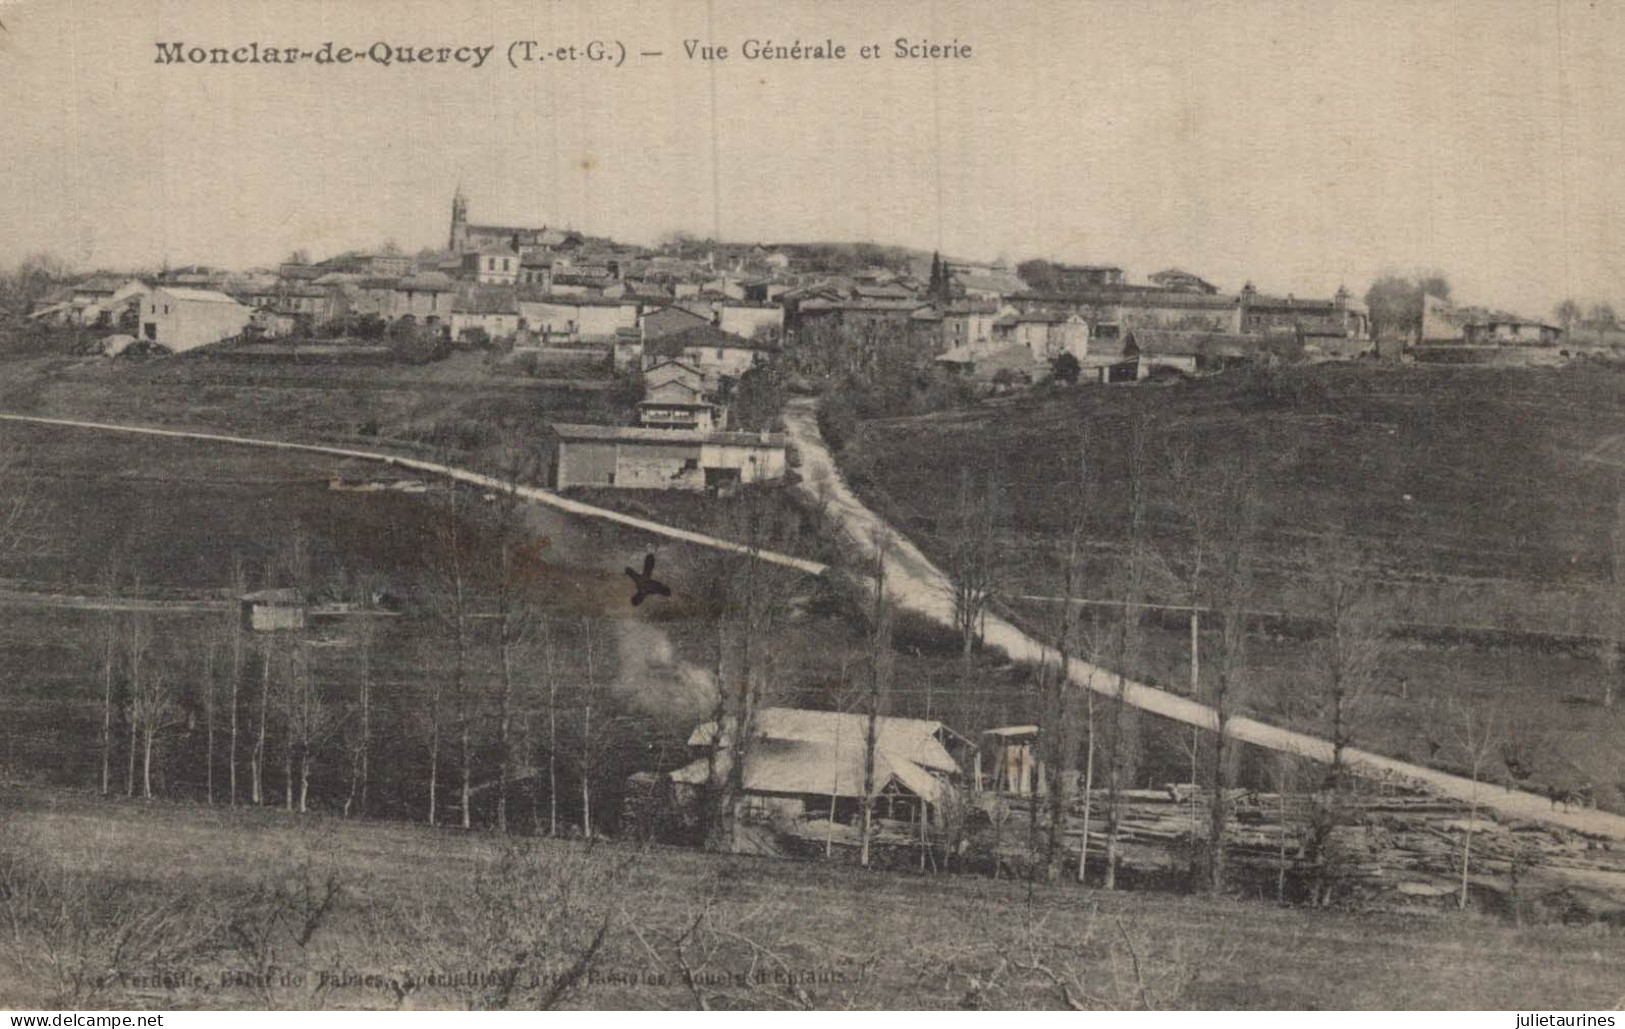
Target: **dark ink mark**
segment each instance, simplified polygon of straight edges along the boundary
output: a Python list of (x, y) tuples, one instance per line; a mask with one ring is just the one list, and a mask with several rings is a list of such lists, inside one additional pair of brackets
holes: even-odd
[(647, 596), (671, 596), (671, 589), (663, 583), (653, 578), (653, 573), (656, 561), (655, 555), (651, 553), (645, 556), (642, 574), (630, 567), (625, 567), (625, 574), (632, 579), (635, 585), (635, 592), (631, 599), (631, 605), (640, 606)]

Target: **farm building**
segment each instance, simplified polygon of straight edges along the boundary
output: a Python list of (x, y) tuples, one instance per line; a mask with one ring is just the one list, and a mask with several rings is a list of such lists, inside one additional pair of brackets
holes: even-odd
[(1506, 318), (1470, 322), (1464, 326), (1467, 345), (1555, 346), (1562, 340), (1563, 332), (1560, 327), (1520, 319)]
[(1245, 285), (1238, 298), (1241, 307), (1240, 328), (1243, 333), (1295, 333), (1309, 338), (1326, 337), (1361, 340), (1370, 340), (1370, 322), (1367, 310), (1342, 286), (1331, 299), (1298, 298), (1294, 296), (1274, 297), (1261, 294), (1250, 282)]
[(287, 588), (261, 590), (244, 594), (240, 599), (242, 615), (246, 627), (257, 632), (269, 632), (304, 629), (307, 623), (309, 605), (299, 590)]
[(1090, 331), (1088, 323), (1076, 313), (1040, 310), (1020, 311), (1008, 306), (992, 323), (992, 338), (995, 343), (1007, 346), (1013, 344), (1025, 347), (1035, 360), (1046, 361), (1064, 352), (1070, 353), (1081, 362), (1087, 356)]
[(1030, 383), (1042, 377), (1048, 370), (1048, 364), (1035, 358), (1027, 346), (1017, 343), (966, 345), (957, 346), (936, 357), (935, 361), (950, 371), (981, 381), (991, 381), (997, 378), (1011, 378), (1015, 381)]
[(708, 324), (701, 324), (645, 339), (642, 359), (646, 369), (666, 359), (679, 359), (702, 373), (706, 390), (716, 391), (723, 377), (736, 379), (753, 366), (768, 359), (778, 347), (772, 341), (750, 340)]
[(1080, 363), (1080, 381), (1104, 384), (1137, 382), (1141, 375), (1141, 365), (1137, 351), (1126, 347), (1126, 340), (1121, 337), (1092, 339), (1088, 353)]
[(119, 329), (127, 320), (132, 328), (135, 322), (134, 314), (149, 286), (137, 279), (121, 280), (113, 276), (97, 275), (72, 287), (70, 292), (55, 302), (34, 311), (29, 317), (52, 324), (72, 324)]
[[(859, 814), (864, 794), (868, 717), (858, 714), (773, 707), (757, 711), (743, 779), (747, 811), (760, 815), (790, 817), (817, 815), (846, 823)], [(957, 739), (941, 722), (897, 717), (878, 718), (872, 794), (877, 800), (876, 816), (910, 821), (917, 817), (922, 805), (927, 816), (935, 818), (950, 788), (962, 772), (947, 747)], [(728, 777), (733, 749), (734, 719), (697, 725), (687, 741), (694, 760), (669, 774), (680, 795), (703, 789), (713, 771), (720, 781)]]
[(181, 353), (239, 335), (250, 320), (253, 311), (231, 297), (213, 290), (166, 286), (156, 288), (140, 297), (141, 339), (162, 345), (173, 353)]
[(725, 331), (749, 338), (765, 337), (775, 338), (783, 333), (784, 311), (781, 305), (770, 303), (724, 302), (715, 306), (715, 315), (718, 327)]
[(546, 481), (550, 488), (561, 489), (573, 486), (607, 486), (627, 488), (699, 490), (774, 480), (785, 475), (785, 437), (772, 433), (723, 432), (692, 429), (604, 426), (554, 423), (548, 439)]
[(465, 333), (474, 330), (483, 331), (490, 340), (510, 339), (521, 326), (513, 289), (500, 286), (482, 286), (462, 291), (452, 303), (450, 322), (453, 339), (463, 339)]
[(611, 299), (586, 296), (567, 296), (556, 292), (545, 294), (528, 287), (519, 293), (517, 303), (522, 326), (549, 339), (580, 340), (607, 343), (616, 339), (619, 330), (636, 326), (641, 303), (634, 298)]
[(696, 369), (677, 360), (667, 360), (648, 369), (644, 376), (644, 397), (637, 405), (639, 426), (653, 428), (699, 430), (709, 432), (721, 427), (723, 421), (719, 407), (709, 399), (703, 388), (703, 375)]
[(984, 787), (995, 792), (1022, 795), (1045, 795), (1047, 784), (1044, 763), (1040, 755), (1039, 743), (1040, 729), (1035, 724), (991, 729), (983, 732), (982, 745), (975, 757), (974, 779), (979, 789)]
[(1255, 335), (1218, 332), (1135, 329), (1125, 334), (1122, 340), (1122, 360), (1136, 359), (1138, 363), (1138, 378), (1145, 378), (1158, 368), (1171, 368), (1187, 374), (1209, 373), (1251, 363), (1266, 363), (1302, 359), (1304, 346), (1302, 339), (1295, 335)]

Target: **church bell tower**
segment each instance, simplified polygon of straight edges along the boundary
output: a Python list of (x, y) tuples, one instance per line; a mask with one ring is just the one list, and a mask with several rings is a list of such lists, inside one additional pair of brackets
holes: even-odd
[(450, 230), (447, 249), (455, 253), (462, 252), (466, 238), (467, 214), (467, 201), (459, 184), (453, 197)]

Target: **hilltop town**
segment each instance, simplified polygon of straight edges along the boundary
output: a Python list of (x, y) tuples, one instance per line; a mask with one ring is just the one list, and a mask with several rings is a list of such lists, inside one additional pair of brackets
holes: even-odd
[[(188, 266), (146, 274), (35, 275), (25, 302), (31, 323), (86, 331), (108, 358), (196, 352), (238, 361), (358, 363), (417, 359), (466, 349), (500, 353), (502, 362), (540, 377), (637, 377), (645, 395), (620, 425), (558, 425), (548, 485), (694, 489), (782, 476), (784, 444), (729, 411), (746, 372), (771, 368), (805, 389), (836, 374), (902, 360), (973, 391), (996, 392), (1046, 381), (1127, 384), (1170, 376), (1196, 376), (1244, 366), (1347, 361), (1544, 366), (1613, 353), (1625, 337), (1608, 304), (1562, 306), (1558, 325), (1477, 306), (1452, 307), (1442, 275), (1422, 284), (1389, 278), (1359, 297), (1343, 283), (1321, 296), (1267, 294), (1250, 281), (1226, 290), (1187, 270), (1169, 266), (1134, 282), (1118, 265), (968, 261), (875, 245), (740, 244), (680, 237), (656, 247), (626, 245), (560, 228), (475, 223), (461, 187), (452, 199), (445, 247), (407, 255), (394, 246), (312, 260), (300, 252), (274, 268), (242, 272)], [(645, 443), (645, 464), (618, 468), (607, 455), (615, 442)], [(1375, 319), (1366, 301), (1373, 296), (1384, 305)], [(712, 457), (696, 463), (701, 438)]]
[[(459, 188), (442, 248), (293, 255), (273, 268), (78, 272), (35, 258), (4, 280), (0, 435), (21, 461), (0, 464), (0, 494), (17, 500), (0, 528), (11, 679), (68, 684), (19, 710), (7, 770), (35, 807), (121, 797), (286, 816), (650, 843), (922, 873), (1257, 896), (1371, 914), (1472, 908), (1515, 920), (1616, 920), (1624, 907), (1625, 769), (1610, 741), (1617, 719), (1619, 529), (1584, 501), (1613, 481), (1621, 330), (1606, 302), (1564, 302), (1544, 321), (1454, 301), (1444, 273), (1400, 274), (1305, 294), (1214, 282), (1178, 266), (1135, 277), (1114, 264), (981, 261), (872, 243), (730, 243), (681, 235), (642, 247), (554, 227), (483, 224)], [(98, 639), (90, 659), (63, 641)]]

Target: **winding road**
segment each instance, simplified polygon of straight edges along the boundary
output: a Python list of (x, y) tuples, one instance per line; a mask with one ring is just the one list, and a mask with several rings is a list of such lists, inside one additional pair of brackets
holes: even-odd
[[(4, 413), (0, 413), (0, 421), (53, 426), (74, 429), (170, 438), (276, 450), (306, 452), (384, 464), (419, 471), (490, 490), (505, 490), (508, 484), (499, 478), (453, 466), (386, 453), (317, 444), (308, 444), (187, 430), (175, 430)], [(656, 535), (732, 553), (748, 554), (753, 552), (748, 546), (565, 498), (554, 492), (537, 487), (518, 486), (517, 493), (528, 500), (575, 515), (617, 523)], [(761, 560), (820, 576), (827, 570), (823, 564), (771, 551), (756, 550)]]
[[(951, 627), (954, 623), (953, 592), (948, 578), (905, 536), (888, 525), (857, 498), (839, 472), (817, 426), (815, 401), (807, 397), (792, 401), (785, 413), (786, 427), (799, 452), (804, 489), (814, 493), (844, 525), (852, 543), (873, 560), (873, 540), (891, 538), (893, 557), (886, 571), (890, 590), (897, 604)], [(1424, 783), (1438, 794), (1470, 803), (1475, 797), (1480, 806), (1507, 816), (1553, 824), (1598, 837), (1625, 840), (1625, 817), (1594, 810), (1554, 810), (1547, 797), (1480, 782), (1351, 747), (1344, 752), (1349, 763)], [(1243, 717), (1231, 717), (1225, 731), (1235, 739), (1270, 750), (1298, 755), (1322, 763), (1330, 763), (1333, 745), (1327, 740)], [(1216, 711), (1203, 704), (1133, 680), (1124, 683), (1124, 699), (1132, 706), (1189, 725), (1215, 732), (1218, 724)], [(1005, 650), (1014, 661), (1058, 663), (1058, 653), (1010, 623), (990, 614), (986, 620), (986, 641)], [(1115, 697), (1119, 680), (1113, 671), (1072, 659), (1069, 674), (1076, 685)]]

